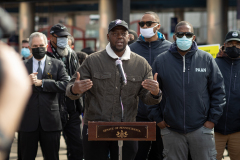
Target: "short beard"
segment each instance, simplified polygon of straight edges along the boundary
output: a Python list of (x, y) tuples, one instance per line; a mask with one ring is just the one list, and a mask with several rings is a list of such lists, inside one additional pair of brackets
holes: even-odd
[(125, 48), (119, 49), (118, 49), (114, 46), (111, 45), (112, 50), (115, 52), (121, 52), (125, 50), (126, 49), (126, 45)]
[(60, 56), (65, 57), (68, 55), (68, 48), (67, 47), (64, 49), (60, 49), (62, 48), (57, 47), (57, 52)]

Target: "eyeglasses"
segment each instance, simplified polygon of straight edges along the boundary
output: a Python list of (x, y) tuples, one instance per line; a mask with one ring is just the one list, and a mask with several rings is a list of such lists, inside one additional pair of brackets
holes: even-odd
[(194, 34), (190, 32), (178, 32), (175, 34), (178, 38), (182, 38), (184, 35), (188, 38), (192, 38), (192, 37)]
[(141, 21), (140, 23), (139, 21), (139, 26), (142, 27), (144, 27), (145, 23), (147, 27), (150, 27), (153, 23), (157, 23), (159, 22), (147, 21), (145, 22)]

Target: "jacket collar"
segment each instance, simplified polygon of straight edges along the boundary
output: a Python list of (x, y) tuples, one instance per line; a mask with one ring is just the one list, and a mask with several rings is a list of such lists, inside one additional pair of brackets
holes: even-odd
[[(178, 52), (176, 42), (175, 42), (170, 46), (169, 51), (170, 52), (177, 58), (182, 58), (182, 55)], [(191, 50), (187, 52), (188, 53), (184, 56), (187, 58), (190, 57), (195, 54), (198, 49), (197, 44), (194, 40), (191, 47)]]
[(112, 49), (110, 45), (110, 43), (108, 43), (106, 47), (106, 51), (108, 55), (114, 59), (119, 59), (120, 58), (122, 60), (129, 60), (130, 58), (131, 51), (128, 45), (126, 45), (126, 49), (123, 55), (121, 56), (123, 57), (118, 57)]
[(223, 56), (225, 57), (216, 57), (219, 58), (223, 58), (227, 63), (232, 64), (233, 62), (233, 65), (236, 65), (240, 63), (240, 58), (234, 59), (229, 58), (228, 56)]

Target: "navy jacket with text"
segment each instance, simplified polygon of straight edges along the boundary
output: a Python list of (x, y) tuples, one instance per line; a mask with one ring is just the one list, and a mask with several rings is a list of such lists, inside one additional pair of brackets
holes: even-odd
[(223, 114), (219, 120), (217, 125), (214, 128), (215, 132), (218, 132), (225, 135), (233, 133), (238, 132), (240, 131), (240, 83), (240, 59), (237, 59), (233, 60), (227, 57), (223, 57), (219, 58), (216, 58), (215, 60), (219, 67), (224, 78), (225, 87), (226, 95), (226, 106), (223, 111)]
[[(156, 114), (150, 118), (155, 120), (157, 123), (163, 120), (170, 126), (169, 129), (181, 133), (188, 133), (194, 131), (203, 126), (206, 121), (211, 121), (216, 125), (223, 112), (223, 108), (226, 104), (225, 95), (225, 90), (223, 77), (213, 57), (208, 53), (198, 49), (195, 41), (192, 45), (191, 50), (184, 56), (182, 56), (178, 53), (176, 43), (173, 43), (168, 51), (159, 55), (155, 60), (152, 67), (154, 72), (158, 72), (158, 81), (163, 94), (163, 100), (160, 104), (161, 110), (161, 114)], [(156, 106), (152, 106), (148, 108), (154, 111)]]

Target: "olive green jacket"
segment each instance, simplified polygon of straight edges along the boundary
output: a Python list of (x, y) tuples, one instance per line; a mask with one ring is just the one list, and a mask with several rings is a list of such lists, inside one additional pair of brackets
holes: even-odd
[[(84, 119), (86, 126), (88, 123), (88, 121), (96, 121), (117, 122), (121, 122), (122, 111), (120, 101), (120, 94), (121, 88), (120, 77), (118, 69), (115, 64), (116, 59), (111, 58), (107, 53), (106, 50), (104, 50), (92, 54), (86, 59), (78, 70), (76, 71), (80, 73), (80, 79), (92, 79), (93, 85), (91, 89), (85, 92), (85, 104)], [(137, 114), (138, 102), (138, 97), (146, 104), (151, 105), (158, 104), (161, 100), (162, 95), (157, 98), (152, 96), (150, 92), (142, 87), (141, 83), (146, 79), (153, 79), (152, 72), (152, 68), (144, 58), (140, 56), (133, 52), (131, 52), (129, 60), (122, 60), (124, 70), (127, 78), (127, 85), (123, 86), (121, 95), (124, 109), (124, 122), (134, 122)], [(75, 95), (71, 93), (71, 88), (76, 78), (76, 72), (67, 86), (66, 94), (71, 100), (78, 99), (81, 95)]]

